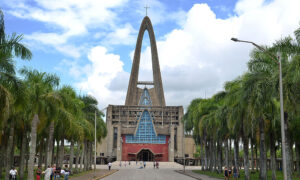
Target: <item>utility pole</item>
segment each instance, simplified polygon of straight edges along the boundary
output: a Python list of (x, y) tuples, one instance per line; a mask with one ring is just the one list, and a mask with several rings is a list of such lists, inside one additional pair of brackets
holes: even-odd
[(285, 134), (284, 117), (283, 100), (283, 95), (282, 78), (282, 73), (281, 58), (279, 54), (278, 53), (279, 70), (279, 74), (280, 96), (280, 106), (281, 122), (281, 126), (282, 144), (282, 149), (283, 157), (282, 155), (283, 161), (284, 180), (287, 180), (287, 170), (286, 153), (286, 149)]
[(287, 180), (287, 170), (286, 151), (285, 135), (284, 116), (283, 97), (282, 77), (282, 71), (281, 62), (281, 58), (279, 52), (277, 55), (278, 57), (275, 56), (269, 52), (264, 48), (251, 41), (240, 40), (236, 38), (231, 38), (232, 41), (237, 42), (249, 43), (256, 47), (261, 51), (268, 55), (272, 60), (278, 64), (279, 68), (279, 84), (280, 102), (280, 108), (281, 126), (281, 130), (282, 148), (282, 152), (283, 170), (284, 180)]

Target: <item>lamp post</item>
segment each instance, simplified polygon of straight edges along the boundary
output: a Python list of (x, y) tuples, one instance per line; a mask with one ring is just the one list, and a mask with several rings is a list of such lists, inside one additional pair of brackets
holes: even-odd
[(278, 57), (275, 56), (269, 52), (264, 48), (260, 46), (255, 43), (250, 41), (240, 40), (236, 38), (231, 38), (232, 41), (236, 42), (240, 42), (247, 43), (251, 44), (256, 47), (261, 51), (265, 53), (274, 61), (278, 64), (279, 68), (279, 82), (280, 100), (280, 107), (281, 123), (281, 127), (282, 145), (282, 152), (283, 168), (284, 180), (287, 180), (287, 171), (286, 166), (287, 168), (286, 156), (286, 152), (285, 135), (284, 118), (283, 101), (283, 97), (282, 78), (282, 74), (281, 59), (279, 54)]

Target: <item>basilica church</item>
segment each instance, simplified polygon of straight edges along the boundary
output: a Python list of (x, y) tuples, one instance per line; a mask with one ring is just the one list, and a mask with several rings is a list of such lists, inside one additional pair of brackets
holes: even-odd
[[(97, 156), (105, 157), (109, 161), (171, 161), (185, 157), (193, 156), (195, 147), (189, 146), (195, 146), (192, 140), (184, 137), (183, 125), (182, 120), (184, 112), (182, 106), (166, 106), (163, 86), (155, 37), (154, 31), (149, 17), (145, 16), (141, 24), (137, 40), (128, 88), (125, 105), (108, 105), (106, 114), (107, 136), (97, 148)], [(144, 34), (147, 29), (151, 47), (152, 61), (153, 81), (138, 81), (139, 70), (142, 44)]]

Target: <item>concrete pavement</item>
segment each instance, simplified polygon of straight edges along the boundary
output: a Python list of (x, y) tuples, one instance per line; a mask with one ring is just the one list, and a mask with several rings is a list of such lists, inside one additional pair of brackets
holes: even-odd
[(155, 169), (148, 167), (150, 168), (142, 169), (135, 169), (131, 168), (125, 169), (121, 169), (117, 172), (111, 175), (104, 178), (102, 179), (105, 180), (168, 180), (166, 179), (173, 180), (196, 180), (193, 178), (176, 172), (172, 169)]

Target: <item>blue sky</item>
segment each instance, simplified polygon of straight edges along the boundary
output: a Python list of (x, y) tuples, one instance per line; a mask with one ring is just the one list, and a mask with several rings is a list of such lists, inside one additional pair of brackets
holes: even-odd
[[(70, 84), (78, 91), (94, 95), (98, 100), (101, 108), (111, 104), (123, 104), (125, 99), (134, 48), (140, 24), (145, 14), (145, 5), (149, 4), (148, 14), (153, 24), (157, 42), (167, 104), (187, 106), (193, 98), (209, 96), (222, 89), (224, 82), (231, 80), (246, 71), (246, 63), (249, 59), (249, 53), (252, 47), (248, 45), (236, 44), (229, 40), (234, 36), (254, 41), (260, 44), (270, 45), (275, 40), (288, 35), (293, 35), (293, 31), (300, 26), (300, 12), (297, 7), (300, 7), (299, 0), (164, 0), (160, 1), (156, 0), (84, 0), (1, 0), (0, 5), (5, 15), (6, 32), (10, 34), (14, 32), (24, 35), (24, 42), (32, 51), (34, 56), (30, 62), (17, 60), (17, 67), (28, 66), (43, 71), (55, 73), (61, 77), (61, 84)], [(144, 37), (141, 63), (140, 78), (144, 80), (152, 79), (151, 74), (151, 57), (148, 34), (145, 33)]]

